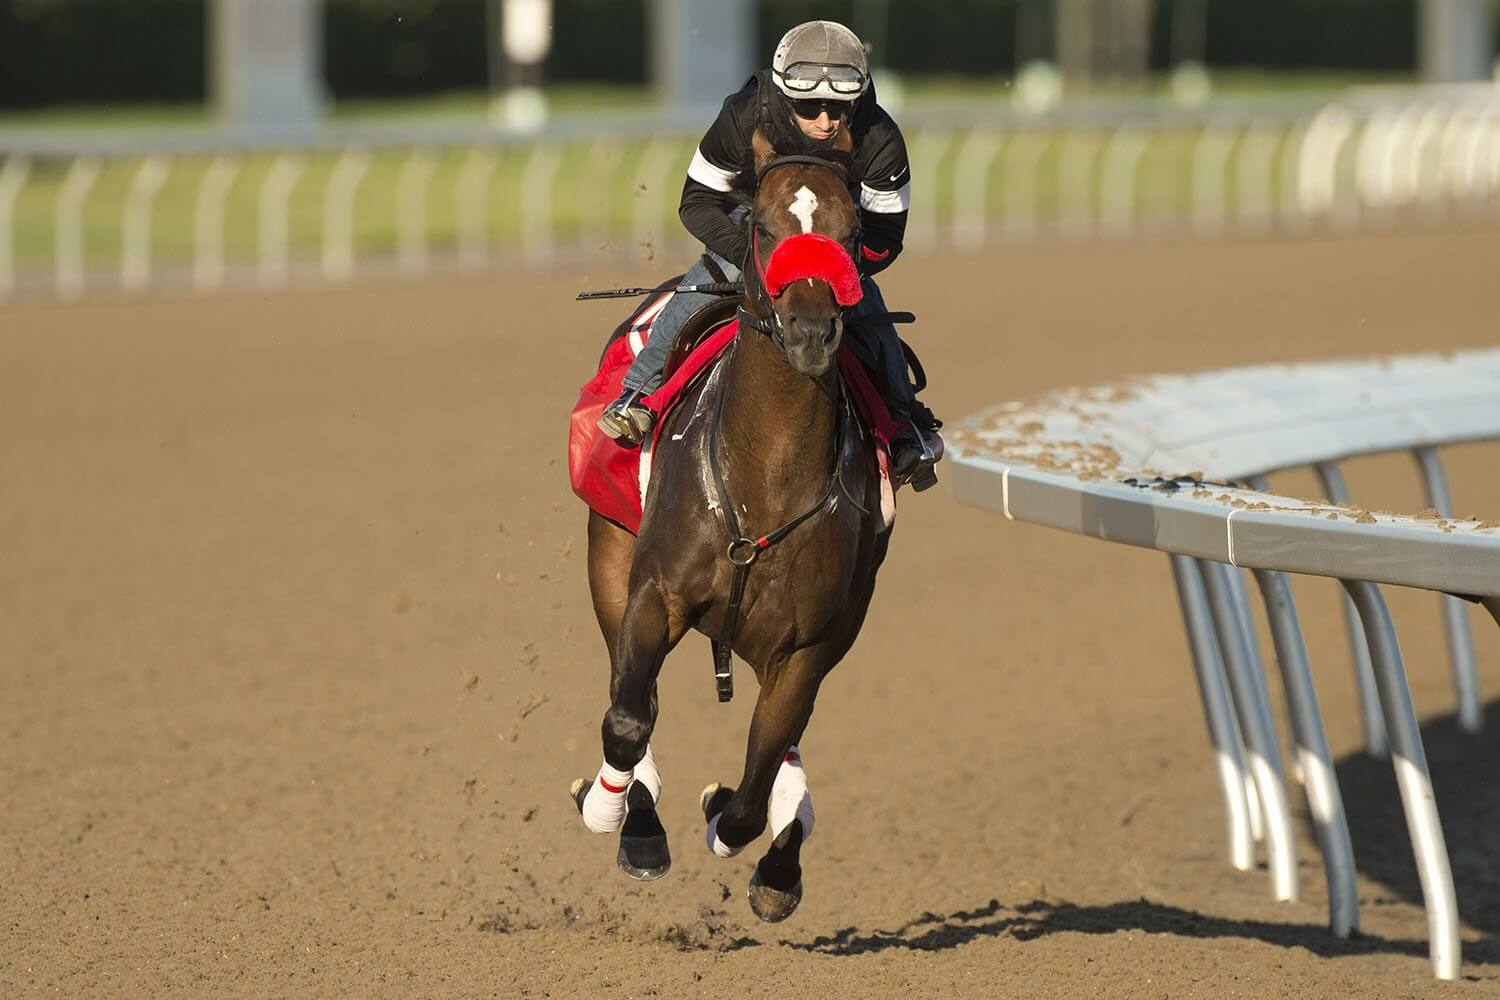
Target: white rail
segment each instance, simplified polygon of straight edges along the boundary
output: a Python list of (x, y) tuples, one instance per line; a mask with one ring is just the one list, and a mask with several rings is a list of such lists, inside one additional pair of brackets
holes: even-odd
[[(294, 270), (334, 282), (348, 281), (367, 259), (395, 260), (397, 273), (419, 276), (438, 266), (476, 268), (517, 260), (534, 267), (607, 253), (689, 249), (668, 211), (703, 123), (638, 117), (618, 122), (586, 118), (556, 127), (540, 139), (472, 129), (387, 130), (347, 128), (273, 136), (174, 131), (149, 140), (115, 136), (0, 133), (0, 299), (36, 289), (71, 297), (115, 285), (96, 276), (118, 254), (119, 284), (130, 292), (183, 281), (210, 291), (239, 273), (273, 286), (291, 280)], [(1044, 115), (974, 109), (913, 108), (901, 115), (911, 139), (914, 193), (906, 240), (910, 251), (978, 250), (997, 240), (1128, 239), (1168, 231), (1203, 236), (1500, 218), (1500, 87), (1353, 91), (1333, 103), (1217, 103), (1195, 111), (1141, 103), (1072, 105)], [(202, 174), (193, 202), (191, 260), (173, 259), (163, 248), (186, 240), (160, 234), (157, 201)], [(306, 183), (295, 204), (316, 200), (321, 232), (313, 241), (291, 220), (293, 188)], [(117, 225), (120, 239), (87, 248), (97, 267), (87, 267), (83, 232), (107, 233)], [(251, 157), (275, 155), (270, 171), (240, 169)], [(129, 190), (123, 206), (90, 193), (98, 191)], [(256, 252), (235, 269), (228, 258), (253, 244)], [(45, 216), (50, 206), (50, 233), (21, 221)], [(452, 217), (431, 210), (439, 198), (456, 209)], [(386, 197), (357, 197), (366, 182)]]
[[(1262, 809), (1275, 897), (1295, 898), (1295, 862), (1274, 734), (1268, 734), (1264, 684), (1244, 601), (1229, 567), (1253, 568), (1267, 606), (1297, 747), (1297, 759), (1327, 871), (1331, 927), (1342, 937), (1358, 926), (1353, 857), (1343, 810), (1285, 572), (1338, 578), (1349, 596), (1369, 750), (1382, 753), (1388, 739), (1426, 901), (1433, 969), (1441, 979), (1456, 978), (1460, 967), (1457, 907), (1442, 831), (1396, 636), (1375, 583), (1425, 588), (1479, 602), (1500, 622), (1500, 521), (1455, 520), (1435, 446), (1500, 438), (1500, 348), (1487, 350), (1320, 364), (1281, 365), (1142, 379), (1111, 386), (1057, 392), (1030, 403), (1006, 404), (967, 420), (951, 432), (949, 485), (958, 498), (1023, 520), (1171, 554), (1226, 802), (1232, 864), (1243, 867), (1249, 811), (1241, 800), (1249, 776)], [(1413, 450), (1433, 511), (1419, 516), (1391, 515), (1338, 504), (1342, 481), (1334, 463), (1352, 455)], [(1442, 604), (1462, 726), (1473, 731), (1482, 719), (1467, 617), (1446, 595)], [(1307, 502), (1267, 492), (1263, 474), (1305, 464), (1319, 467), (1334, 502)]]

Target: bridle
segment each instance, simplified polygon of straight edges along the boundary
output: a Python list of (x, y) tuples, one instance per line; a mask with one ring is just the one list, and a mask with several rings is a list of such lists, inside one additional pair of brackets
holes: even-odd
[[(764, 307), (769, 314), (768, 318), (746, 308), (745, 301), (737, 308), (737, 317), (740, 323), (770, 337), (782, 350), (786, 349), (784, 325), (767, 291), (767, 278), (759, 249), (759, 229), (756, 223), (756, 215), (753, 209), (746, 217), (746, 224), (750, 232), (750, 254), (757, 280), (753, 297), (755, 305)], [(810, 155), (787, 155), (772, 158), (757, 169), (756, 178), (757, 191), (767, 173), (780, 166), (797, 164), (821, 167), (837, 171), (844, 171), (843, 165), (834, 160)], [(852, 259), (862, 237), (861, 230), (857, 222), (846, 248)], [(753, 299), (748, 283), (745, 297), (747, 302)], [(840, 314), (848, 311), (844, 306)]]

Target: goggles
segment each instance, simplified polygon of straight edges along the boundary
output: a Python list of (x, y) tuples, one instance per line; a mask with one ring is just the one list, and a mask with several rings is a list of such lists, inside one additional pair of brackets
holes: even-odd
[(779, 71), (774, 71), (789, 92), (812, 92), (825, 82), (833, 93), (857, 96), (863, 92), (867, 83), (866, 74), (857, 67), (845, 64), (828, 64), (805, 62), (796, 62)]

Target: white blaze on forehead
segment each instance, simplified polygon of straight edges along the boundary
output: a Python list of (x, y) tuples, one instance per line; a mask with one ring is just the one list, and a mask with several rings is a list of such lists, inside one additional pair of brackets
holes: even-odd
[(806, 186), (802, 186), (797, 190), (792, 201), (788, 207), (789, 212), (797, 218), (801, 224), (803, 233), (809, 233), (813, 231), (813, 215), (818, 205), (818, 200), (815, 194)]

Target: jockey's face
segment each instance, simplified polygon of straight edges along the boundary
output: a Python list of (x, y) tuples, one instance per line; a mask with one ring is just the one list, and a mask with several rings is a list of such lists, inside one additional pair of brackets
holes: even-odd
[(818, 141), (827, 141), (838, 133), (847, 114), (848, 108), (844, 102), (824, 101), (792, 101), (793, 118), (801, 130), (808, 138)]

